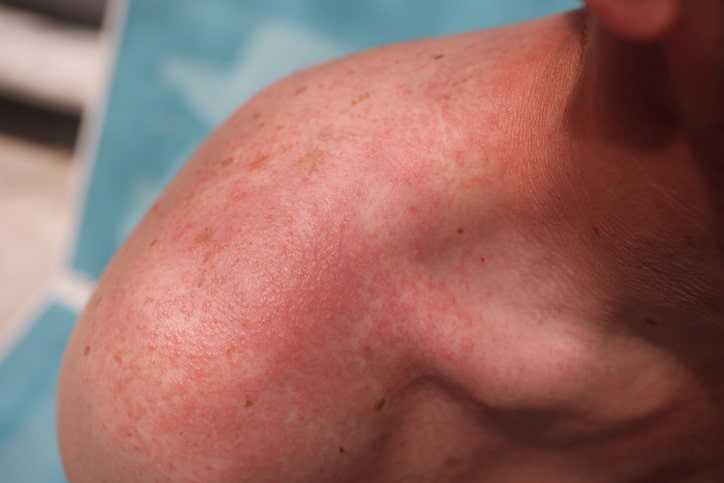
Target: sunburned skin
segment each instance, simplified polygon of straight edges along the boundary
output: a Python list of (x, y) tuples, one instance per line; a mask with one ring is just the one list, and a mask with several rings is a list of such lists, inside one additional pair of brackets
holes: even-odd
[[(708, 182), (692, 165), (687, 145), (678, 137), (644, 159), (647, 143), (618, 143), (632, 129), (588, 114), (602, 105), (586, 86), (606, 78), (587, 62), (592, 20), (579, 11), (512, 27), (382, 48), (302, 72), (266, 89), (231, 117), (190, 160), (112, 261), (71, 337), (62, 369), (58, 405), (60, 442), (65, 467), (71, 482), (711, 482), (724, 480), (722, 396), (724, 286), (721, 220), (716, 214), (716, 198), (701, 196), (681, 201), (681, 193), (704, 193)], [(658, 170), (643, 169), (641, 160), (657, 162)], [(659, 27), (651, 26), (638, 37), (653, 36)]]

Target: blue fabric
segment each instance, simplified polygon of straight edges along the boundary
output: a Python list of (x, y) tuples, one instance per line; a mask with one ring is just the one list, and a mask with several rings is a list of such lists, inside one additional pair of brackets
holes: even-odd
[(72, 263), (73, 268), (97, 278), (112, 255), (173, 175), (210, 131), (239, 105), (262, 87), (299, 68), (381, 44), (479, 29), (526, 20), (574, 8), (580, 3), (576, 0), (205, 0), (131, 0), (100, 138)]
[(72, 329), (76, 314), (60, 305), (53, 304), (41, 313), (29, 332), (0, 365), (0, 481), (10, 483), (58, 483), (65, 482), (57, 446), (55, 418), (55, 398), (58, 370), (66, 342)]

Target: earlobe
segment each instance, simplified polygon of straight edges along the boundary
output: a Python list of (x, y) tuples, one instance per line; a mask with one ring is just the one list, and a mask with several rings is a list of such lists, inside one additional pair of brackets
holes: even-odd
[(620, 36), (631, 40), (644, 42), (657, 40), (666, 34), (678, 20), (680, 7), (679, 0), (586, 0), (586, 5), (593, 16), (607, 29)]

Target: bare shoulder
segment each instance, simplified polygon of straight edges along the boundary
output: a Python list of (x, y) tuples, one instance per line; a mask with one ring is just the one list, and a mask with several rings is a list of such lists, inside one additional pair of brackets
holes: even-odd
[[(566, 19), (558, 18), (501, 30), (387, 47), (305, 71), (271, 86), (234, 114), (196, 153), (110, 264), (71, 339), (63, 366), (59, 402), (61, 443), (65, 463), (73, 481), (234, 481), (247, 474), (250, 481), (340, 481), (340, 475), (366, 471), (380, 450), (375, 446), (394, 414), (388, 394), (405, 384), (420, 341), (410, 327), (418, 327), (420, 291), (441, 284), (434, 274), (481, 263), (478, 240), (460, 238), (480, 231), (479, 208), (495, 209), (497, 196), (516, 184), (520, 171), (510, 168), (510, 134), (519, 131), (525, 105), (519, 96), (540, 80), (551, 51), (567, 40)], [(438, 309), (449, 305), (449, 293), (433, 291), (429, 302)]]

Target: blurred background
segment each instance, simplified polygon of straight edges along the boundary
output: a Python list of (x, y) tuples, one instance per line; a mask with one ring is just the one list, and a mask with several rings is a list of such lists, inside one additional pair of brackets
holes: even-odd
[(12, 315), (18, 311), (33, 293), (39, 291), (52, 270), (60, 263), (69, 237), (71, 200), (70, 184), (74, 152), (83, 113), (94, 110), (98, 103), (103, 69), (109, 57), (107, 34), (102, 28), (107, 0), (0, 0), (0, 335)]
[(577, 7), (576, 0), (0, 0), (0, 483), (64, 482), (55, 436), (54, 401), (57, 372), (65, 343), (75, 320), (107, 262), (169, 180), (199, 144), (234, 109), (266, 85), (300, 68), (382, 44), (487, 28), (531, 19)]

